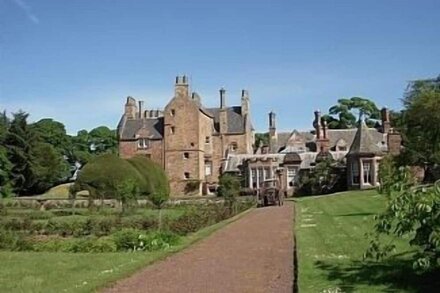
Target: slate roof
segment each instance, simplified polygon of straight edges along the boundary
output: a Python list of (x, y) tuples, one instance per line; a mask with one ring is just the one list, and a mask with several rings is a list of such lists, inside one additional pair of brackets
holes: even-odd
[(147, 128), (150, 134), (149, 139), (163, 139), (163, 117), (145, 119), (139, 120), (141, 119), (126, 119), (124, 114), (118, 126), (118, 132), (120, 139), (125, 140), (129, 140), (136, 139), (136, 133), (143, 127)]
[(311, 142), (313, 142), (315, 138), (315, 135), (309, 132), (293, 130), (292, 132), (281, 132), (277, 134), (278, 145), (281, 147), (286, 146), (287, 143), (290, 137), (295, 133), (296, 133), (303, 137), (306, 143)]
[[(298, 149), (294, 147), (289, 147), (289, 139), (295, 132), (304, 138), (306, 146), (306, 148), (310, 148), (311, 145), (315, 143), (316, 139), (315, 135), (309, 132), (299, 132), (295, 130), (291, 132), (282, 132), (278, 133), (277, 151), (285, 153), (298, 151)], [(347, 143), (345, 144), (349, 147), (351, 146), (354, 140), (358, 128), (353, 128), (351, 129), (328, 129), (329, 144), (330, 148), (334, 148), (341, 139)], [(386, 142), (387, 142), (386, 135), (374, 128), (368, 128), (367, 126), (365, 132), (368, 133), (371, 138), (372, 143), (376, 145), (382, 151), (386, 151), (387, 147)]]
[(377, 143), (370, 130), (366, 125), (365, 121), (361, 121), (359, 124), (349, 151), (347, 155), (349, 156), (356, 155), (379, 155), (382, 153), (381, 149)]
[[(231, 107), (227, 107), (226, 109), (227, 113), (227, 120), (228, 126), (227, 133), (241, 133), (245, 132), (245, 117), (242, 115), (240, 106), (235, 106)], [(205, 111), (207, 111), (213, 115), (214, 119), (214, 126), (217, 132), (219, 131), (219, 124), (220, 108), (206, 108)]]
[[(330, 148), (334, 147), (341, 138), (346, 142), (348, 146), (351, 146), (355, 138), (356, 133), (358, 129), (356, 128), (350, 129), (328, 129), (328, 135), (330, 142)], [(375, 128), (368, 128), (365, 124), (365, 133), (368, 133), (369, 137), (371, 137), (371, 141), (376, 145), (380, 147), (382, 145), (386, 144), (386, 136)]]

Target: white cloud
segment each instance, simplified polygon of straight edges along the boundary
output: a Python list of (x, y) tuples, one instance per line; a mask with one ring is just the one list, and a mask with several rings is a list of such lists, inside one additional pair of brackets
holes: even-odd
[(20, 9), (24, 11), (29, 20), (36, 24), (39, 24), (40, 20), (39, 19), (32, 11), (32, 9), (25, 1), (21, 0), (12, 0)]

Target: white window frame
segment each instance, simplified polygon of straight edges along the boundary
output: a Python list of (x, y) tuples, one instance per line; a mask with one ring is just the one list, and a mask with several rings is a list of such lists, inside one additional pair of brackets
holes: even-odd
[(148, 149), (149, 147), (149, 140), (146, 138), (140, 138), (138, 139), (138, 143), (137, 145), (138, 149)]
[(212, 174), (212, 161), (205, 161), (205, 176), (211, 176)]

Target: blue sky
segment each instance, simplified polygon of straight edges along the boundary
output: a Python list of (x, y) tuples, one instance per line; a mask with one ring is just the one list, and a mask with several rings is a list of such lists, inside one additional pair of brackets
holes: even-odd
[(115, 127), (123, 110), (124, 98), (129, 95), (144, 99), (147, 107), (162, 108), (172, 96), (174, 79), (177, 74), (188, 74), (192, 80), (192, 89), (200, 93), (206, 106), (218, 106), (218, 89), (223, 85), (227, 90), (227, 104), (239, 104), (240, 89), (245, 88), (250, 91), (254, 124), (258, 132), (267, 130), (267, 114), (271, 109), (277, 113), (277, 121), (279, 130), (310, 129), (313, 118), (313, 110), (318, 108), (325, 111), (341, 97), (361, 96), (371, 98), (380, 106), (400, 108), (400, 99), (409, 80), (438, 76), (440, 72), (440, 1), (373, 0), (367, 1), (221, 0), (163, 0), (157, 1), (111, 0), (77, 0), (73, 1), (45, 0), (0, 0), (0, 108), (12, 112), (21, 109), (31, 113), (31, 121), (49, 116), (64, 123), (70, 133), (100, 125)]

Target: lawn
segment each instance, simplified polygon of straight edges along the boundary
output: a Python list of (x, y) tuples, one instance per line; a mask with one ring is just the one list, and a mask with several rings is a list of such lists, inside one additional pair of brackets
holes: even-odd
[(75, 253), (19, 252), (0, 251), (0, 292), (91, 292), (108, 285), (113, 281), (129, 275), (135, 271), (151, 263), (178, 251), (203, 238), (220, 228), (242, 216), (244, 212), (234, 217), (205, 228), (181, 238), (179, 245), (160, 251), (131, 253), (127, 252), (119, 253)]
[(394, 240), (397, 247), (396, 253), (382, 262), (362, 261), (362, 256), (368, 246), (368, 240), (364, 234), (371, 232), (374, 223), (373, 216), (385, 208), (385, 199), (374, 191), (351, 191), (337, 194), (317, 197), (305, 197), (297, 200), (296, 209), (297, 214), (295, 227), (297, 239), (298, 261), (298, 280), (300, 292), (430, 292), (439, 287), (438, 274), (417, 274), (412, 271), (412, 263), (409, 258), (413, 252), (404, 240), (400, 239)]

